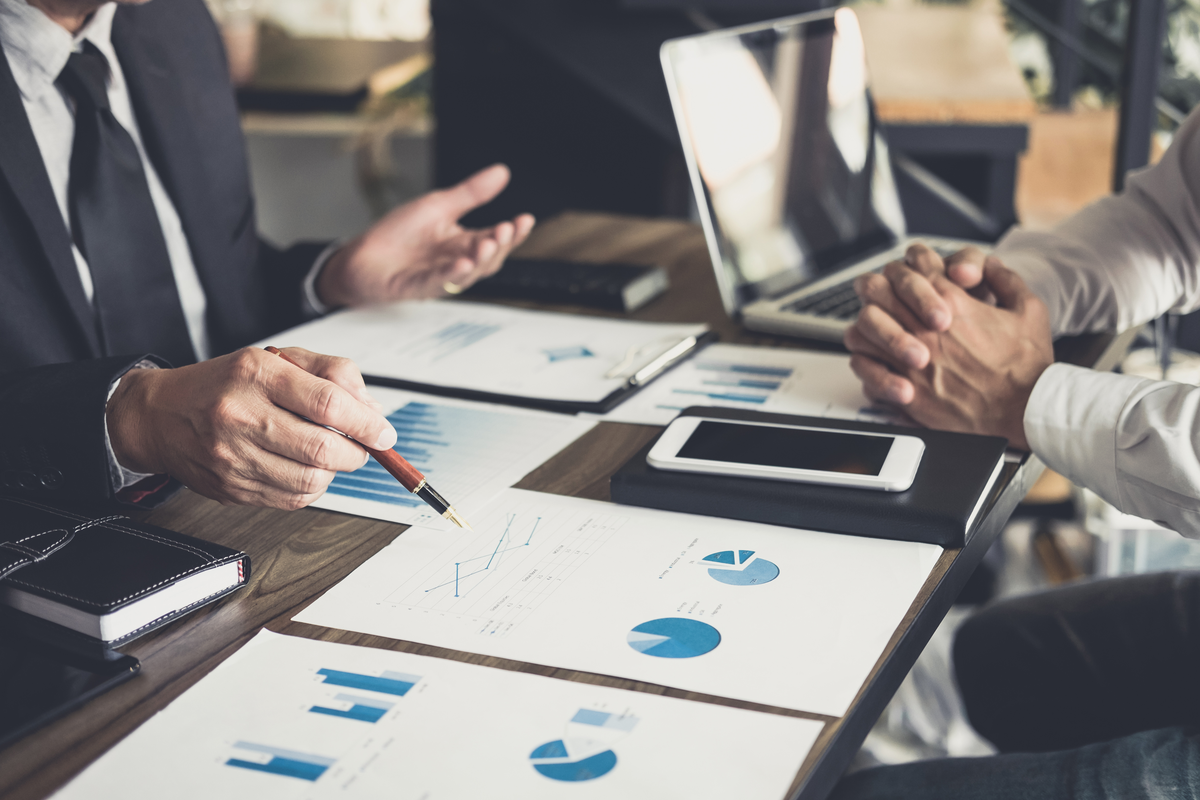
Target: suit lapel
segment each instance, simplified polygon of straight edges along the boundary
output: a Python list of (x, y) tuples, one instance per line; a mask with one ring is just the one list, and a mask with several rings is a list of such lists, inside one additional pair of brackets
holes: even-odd
[(85, 294), (71, 248), (70, 234), (64, 222), (44, 165), (44, 161), (25, 112), (23, 102), (3, 51), (0, 46), (0, 166), (0, 170), (23, 208), (40, 243), (75, 323), (79, 328), (93, 357), (102, 355), (96, 330), (93, 312)]
[(191, 119), (178, 70), (172, 70), (169, 54), (153, 30), (143, 31), (132, 13), (141, 9), (118, 8), (112, 31), (113, 46), (120, 60), (141, 136), (150, 158), (179, 215), (197, 271), (206, 292), (211, 297), (210, 274), (214, 258), (209, 248), (216, 242), (211, 223), (210, 183), (205, 173), (196, 134), (197, 121)]

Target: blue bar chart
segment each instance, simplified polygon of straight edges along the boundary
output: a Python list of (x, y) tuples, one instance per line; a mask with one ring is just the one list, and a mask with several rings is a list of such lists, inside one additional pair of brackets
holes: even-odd
[(339, 693), (332, 699), (347, 707), (337, 707), (314, 705), (310, 707), (309, 712), (376, 724), (395, 704), (394, 702), (345, 693)]
[(676, 386), (671, 391), (671, 396), (658, 404), (658, 408), (678, 411), (689, 405), (710, 402), (719, 402), (723, 404), (744, 404), (761, 407), (794, 373), (794, 368), (718, 361), (697, 361), (693, 366), (698, 375), (698, 386)]
[[(420, 471), (437, 490), (465, 513), (484, 504), (492, 495), (513, 483), (591, 427), (593, 423), (560, 414), (509, 409), (454, 401), (438, 401), (397, 391), (396, 409), (386, 416), (398, 434), (394, 449)], [(335, 510), (399, 522), (418, 522), (432, 513), (422, 500), (407, 490), (373, 458), (355, 472), (338, 473), (316, 506)]]
[(224, 764), (229, 766), (313, 782), (322, 776), (328, 768), (334, 764), (336, 759), (314, 754), (301, 752), (245, 741), (238, 741), (232, 747), (241, 757), (228, 758)]
[(323, 676), (324, 683), (347, 688), (368, 690), (402, 697), (421, 680), (420, 676), (390, 671), (383, 672), (379, 675), (369, 675), (323, 668), (318, 670), (317, 674)]

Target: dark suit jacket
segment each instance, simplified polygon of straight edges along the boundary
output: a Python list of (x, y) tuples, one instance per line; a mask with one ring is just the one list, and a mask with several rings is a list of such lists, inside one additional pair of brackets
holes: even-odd
[[(104, 407), (111, 382), (156, 346), (151, 340), (144, 344), (145, 353), (106, 353), (101, 350), (92, 311), (84, 293), (70, 249), (71, 242), (6, 58), (0, 55), (0, 488), (27, 491), (47, 497), (111, 498), (104, 434)], [(143, 6), (120, 6), (111, 33), (147, 152), (179, 213), (208, 302), (207, 321), (214, 353), (228, 352), (300, 321), (300, 283), (322, 245), (301, 245), (281, 253), (258, 241), (244, 144), (219, 33), (202, 0), (155, 0)]]

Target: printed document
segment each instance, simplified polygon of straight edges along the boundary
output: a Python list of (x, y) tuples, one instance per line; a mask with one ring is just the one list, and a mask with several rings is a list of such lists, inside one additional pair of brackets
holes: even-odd
[(409, 529), (296, 617), (298, 621), (518, 660), (634, 679), (703, 693), (831, 716), (843, 715), (926, 581), (942, 550), (935, 545), (824, 533), (706, 517), (509, 489), (472, 520), (475, 531)]
[(863, 395), (860, 382), (849, 367), (849, 355), (718, 343), (707, 346), (694, 357), (680, 364), (607, 413), (593, 417), (605, 421), (665, 426), (688, 406), (708, 406), (886, 423), (899, 421), (897, 415), (875, 406)]
[(272, 337), (266, 344), (297, 346), (354, 360), (363, 374), (436, 386), (555, 401), (598, 402), (625, 386), (630, 377), (688, 337), (702, 335), (706, 325), (654, 323), (538, 311), (467, 302), (427, 301), (399, 303), (340, 312)]
[[(511, 486), (593, 427), (595, 422), (568, 415), (442, 398), (380, 387), (368, 387), (373, 397), (381, 403), (399, 438), (394, 449), (407, 459), (468, 521), (500, 491)], [(453, 527), (402, 485), (374, 459), (352, 473), (338, 473), (324, 495), (313, 503), (314, 507), (400, 523), (418, 522), (435, 527)]]
[(262, 798), (382, 798), (401, 800), (452, 798), (677, 798), (681, 800), (782, 797), (823, 726), (820, 722), (577, 683), (422, 656), (284, 636), (264, 631), (202, 680), (99, 759), (55, 796), (61, 800), (109, 798), (258, 800)]

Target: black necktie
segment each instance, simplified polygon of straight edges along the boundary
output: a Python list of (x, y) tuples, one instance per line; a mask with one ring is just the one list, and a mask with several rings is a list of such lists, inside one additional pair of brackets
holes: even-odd
[(196, 362), (164, 237), (135, 142), (110, 111), (106, 85), (108, 62), (92, 43), (85, 41), (85, 52), (72, 54), (57, 81), (76, 102), (75, 131), (69, 177), (69, 208), (73, 239), (89, 265), (94, 285), (93, 305), (106, 355), (120, 355), (153, 352), (179, 366)]

